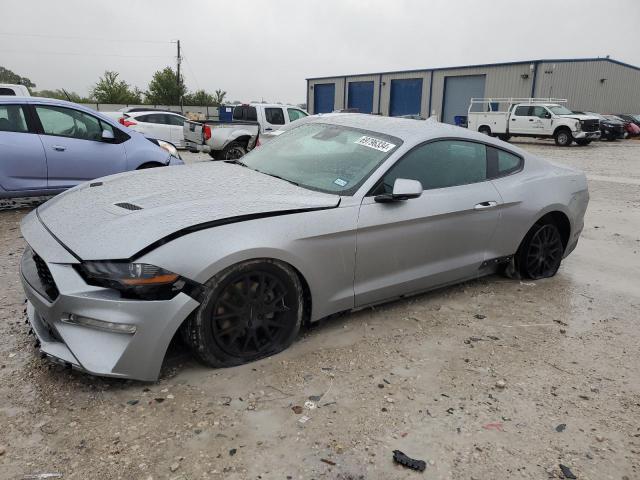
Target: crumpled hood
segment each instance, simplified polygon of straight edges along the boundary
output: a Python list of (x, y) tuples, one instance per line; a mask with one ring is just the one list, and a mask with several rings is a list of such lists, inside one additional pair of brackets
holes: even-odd
[(598, 118), (590, 115), (580, 114), (568, 114), (564, 115), (558, 115), (559, 117), (566, 118), (570, 118), (578, 120), (599, 120)]
[(337, 207), (340, 196), (311, 191), (238, 165), (217, 162), (175, 167), (166, 167), (114, 175), (80, 185), (50, 200), (38, 208), (37, 213), (44, 225), (64, 245), (83, 260), (128, 259), (149, 245), (176, 232), (208, 222), (220, 221), (234, 217), (274, 212)]

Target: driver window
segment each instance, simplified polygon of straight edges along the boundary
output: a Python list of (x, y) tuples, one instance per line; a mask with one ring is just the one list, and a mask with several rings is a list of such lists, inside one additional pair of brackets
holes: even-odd
[(79, 111), (63, 107), (47, 106), (34, 106), (43, 128), (44, 134), (68, 137), (86, 140), (100, 141), (102, 136), (101, 122), (97, 118)]
[(395, 180), (399, 178), (417, 180), (421, 182), (425, 190), (450, 187), (480, 182), (487, 180), (487, 168), (486, 147), (482, 144), (457, 140), (443, 140), (425, 144), (414, 149), (408, 153), (396, 163), (384, 177), (382, 187), (375, 193), (391, 193)]

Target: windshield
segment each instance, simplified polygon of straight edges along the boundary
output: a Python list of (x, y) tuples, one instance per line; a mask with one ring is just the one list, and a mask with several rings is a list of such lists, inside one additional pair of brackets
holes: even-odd
[(303, 187), (334, 194), (351, 195), (379, 164), (391, 154), (402, 143), (399, 139), (378, 133), (359, 130), (341, 126), (315, 123), (311, 123), (289, 130), (267, 143), (253, 150), (240, 161), (245, 165), (257, 171), (289, 181)]
[(556, 106), (551, 106), (547, 108), (553, 113), (557, 115), (572, 115), (573, 113), (572, 111), (563, 106), (558, 105)]

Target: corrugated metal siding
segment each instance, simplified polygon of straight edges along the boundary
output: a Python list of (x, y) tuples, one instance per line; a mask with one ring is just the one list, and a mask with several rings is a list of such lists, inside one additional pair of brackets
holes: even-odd
[[(530, 63), (490, 67), (449, 69), (435, 71), (433, 77), (432, 103), (430, 115), (435, 115), (440, 119), (442, 115), (445, 77), (452, 76), (486, 75), (484, 97), (530, 97), (531, 91), (533, 73), (530, 69)], [(524, 74), (528, 75), (528, 78), (524, 79), (520, 76)]]
[[(604, 59), (600, 60), (578, 60), (538, 62), (536, 84), (534, 95), (540, 98), (550, 96), (569, 99), (569, 107), (578, 110), (591, 110), (600, 112), (631, 113), (640, 113), (640, 70)], [(423, 89), (421, 114), (426, 117), (432, 114), (441, 117), (444, 88), (444, 80), (446, 76), (486, 74), (485, 97), (530, 97), (534, 74), (530, 69), (531, 61), (518, 63), (437, 70), (426, 70), (347, 76), (348, 81), (374, 80), (374, 113), (378, 113), (377, 108), (379, 103), (381, 115), (389, 115), (390, 80), (398, 78), (423, 78)], [(319, 79), (308, 79), (309, 111), (313, 113), (313, 94), (309, 86), (319, 83), (336, 82), (335, 109), (342, 109), (346, 104), (344, 96), (345, 91), (344, 76)], [(431, 112), (429, 112), (429, 92), (431, 81), (433, 85), (431, 96)], [(544, 70), (550, 70), (552, 65), (556, 65), (552, 74), (545, 74)], [(379, 81), (381, 77), (384, 84), (380, 86)], [(603, 78), (607, 78), (603, 84), (599, 81)], [(529, 75), (524, 80), (521, 75)]]
[(317, 84), (335, 83), (335, 100), (334, 109), (337, 110), (344, 108), (345, 102), (345, 88), (344, 77), (334, 77), (334, 78), (315, 80), (309, 80), (307, 85), (308, 93), (308, 105), (307, 105), (309, 113), (313, 114), (315, 113), (314, 106), (314, 95), (311, 87)]
[(390, 96), (391, 80), (396, 79), (403, 79), (422, 78), (421, 115), (425, 116), (425, 114), (428, 110), (428, 101), (431, 76), (431, 71), (420, 71), (418, 72), (412, 72), (388, 74), (382, 75), (382, 82), (380, 108), (382, 115), (389, 115)]
[[(350, 82), (359, 82), (372, 81), (374, 82), (373, 97), (373, 113), (378, 113), (378, 106), (379, 84), (379, 75), (375, 75), (371, 75), (353, 76), (346, 78), (347, 84)], [(345, 100), (345, 105), (348, 105), (348, 84), (347, 86), (347, 97)]]
[[(603, 113), (635, 113), (640, 112), (640, 71), (603, 60), (601, 61), (549, 63), (539, 63), (535, 96), (546, 97), (567, 98), (569, 109), (592, 111)], [(600, 79), (606, 79), (603, 83)]]

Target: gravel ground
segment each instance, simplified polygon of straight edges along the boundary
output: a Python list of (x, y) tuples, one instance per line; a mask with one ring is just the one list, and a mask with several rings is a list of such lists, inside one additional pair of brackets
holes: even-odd
[[(23, 297), (18, 277), (18, 263), (23, 247), (18, 224), (34, 202), (0, 205), (0, 314), (0, 479), (11, 479), (52, 472), (65, 479), (393, 479), (412, 478), (446, 479), (563, 478), (559, 464), (567, 466), (578, 479), (640, 479), (640, 328), (640, 140), (562, 149), (545, 142), (523, 142), (518, 145), (558, 162), (582, 168), (589, 177), (591, 201), (581, 242), (554, 278), (535, 282), (517, 282), (494, 276), (325, 321), (304, 332), (290, 350), (269, 359), (232, 369), (210, 370), (198, 365), (179, 344), (170, 351), (161, 380), (153, 384), (95, 378), (55, 366), (39, 357), (23, 318)], [(395, 448), (428, 463), (423, 474), (393, 464), (391, 454)], [(184, 154), (188, 162), (209, 159), (204, 156)], [(304, 407), (310, 397), (317, 408)]]

